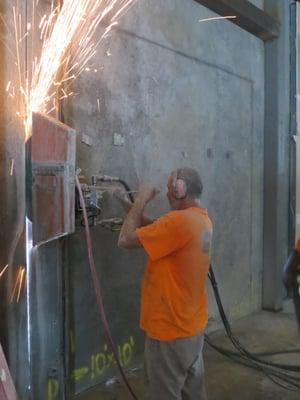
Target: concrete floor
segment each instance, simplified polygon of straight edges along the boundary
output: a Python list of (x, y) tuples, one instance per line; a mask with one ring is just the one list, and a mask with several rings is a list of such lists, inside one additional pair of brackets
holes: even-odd
[[(300, 394), (283, 389), (273, 383), (263, 374), (235, 363), (217, 353), (206, 345), (204, 353), (205, 357), (207, 380), (207, 387), (209, 400), (258, 400), (299, 400)], [(254, 352), (277, 351), (300, 348), (300, 336), (298, 332), (292, 304), (287, 303), (283, 312), (277, 313), (261, 312), (235, 322), (233, 326), (234, 333), (249, 351)], [(109, 389), (100, 387), (76, 397), (76, 400), (132, 400), (121, 384)], [(143, 400), (143, 386), (142, 371), (134, 377), (130, 377), (130, 382), (140, 400)], [(292, 363), (300, 365), (300, 353), (275, 356), (267, 359), (284, 363)], [(218, 345), (230, 348), (228, 340), (225, 336), (224, 331), (220, 330), (209, 335), (211, 340)]]

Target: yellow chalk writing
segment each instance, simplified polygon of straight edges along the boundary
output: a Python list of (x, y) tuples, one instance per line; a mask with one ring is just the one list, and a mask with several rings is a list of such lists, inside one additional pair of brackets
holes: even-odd
[(48, 381), (47, 394), (47, 400), (56, 400), (58, 395), (59, 388), (59, 384), (57, 380), (53, 379), (49, 379)]

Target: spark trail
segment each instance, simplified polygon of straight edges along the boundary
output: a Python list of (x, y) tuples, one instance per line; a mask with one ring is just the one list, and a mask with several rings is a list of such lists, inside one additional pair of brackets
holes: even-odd
[[(101, 41), (108, 35), (112, 28), (118, 24), (118, 20), (136, 0), (64, 0), (62, 7), (52, 5), (49, 13), (38, 18), (38, 0), (32, 0), (30, 20), (23, 20), (17, 3), (12, 9), (13, 32), (15, 45), (15, 49), (7, 48), (14, 61), (18, 83), (16, 88), (11, 82), (7, 83), (6, 89), (12, 99), (18, 94), (20, 98), (20, 109), (15, 111), (23, 119), (25, 131), (25, 139), (29, 138), (31, 134), (31, 118), (32, 112), (50, 113), (58, 108), (58, 100), (69, 97), (68, 89), (71, 83), (87, 68), (87, 64), (92, 60)], [(33, 44), (37, 29), (40, 37), (41, 42), (39, 54), (31, 54), (28, 48), (34, 48)], [(24, 61), (22, 57), (25, 51), (28, 59)], [(2, 23), (8, 26), (5, 20), (1, 17)]]

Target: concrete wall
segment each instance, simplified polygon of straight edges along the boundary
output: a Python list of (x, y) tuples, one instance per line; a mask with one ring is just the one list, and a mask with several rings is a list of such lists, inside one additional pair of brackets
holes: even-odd
[[(127, 181), (134, 190), (140, 182), (150, 181), (163, 190), (148, 211), (155, 217), (168, 210), (165, 194), (166, 181), (170, 170), (188, 164), (198, 169), (204, 181), (203, 205), (207, 206), (214, 223), (213, 262), (225, 308), (231, 318), (238, 318), (261, 308), (263, 172), (264, 76), (264, 46), (262, 42), (229, 22), (223, 21), (198, 23), (199, 19), (214, 15), (210, 11), (191, 0), (158, 0), (154, 2), (140, 0), (120, 22), (119, 26), (100, 47), (90, 71), (84, 72), (73, 88), (78, 95), (64, 106), (64, 120), (78, 131), (78, 165), (87, 177), (99, 172), (118, 176)], [(124, 365), (129, 368), (135, 365), (135, 356), (139, 359), (143, 340), (138, 328), (138, 304), (139, 286), (145, 256), (139, 251), (126, 252), (117, 249), (117, 234), (94, 228), (93, 233), (98, 268), (104, 292), (104, 301), (116, 340), (119, 345), (134, 343), (131, 356)], [(74, 370), (85, 366), (86, 373), (76, 381), (74, 390), (78, 391), (110, 376), (112, 371), (97, 315), (89, 277), (83, 236), (79, 229), (69, 242), (69, 266), (71, 286), (71, 330), (74, 343), (72, 361)], [(120, 211), (113, 199), (107, 196), (106, 215), (120, 215)], [(210, 328), (219, 318), (213, 298), (210, 294)], [(114, 133), (124, 136), (124, 146), (114, 146)], [(91, 146), (83, 144), (88, 135)], [(256, 5), (262, 7), (263, 1), (255, 1)], [(100, 101), (100, 113), (96, 100)]]
[(275, 311), (279, 311), (282, 307), (284, 292), (282, 281), (282, 269), (289, 252), (294, 246), (293, 240), (289, 242), (294, 230), (294, 222), (291, 217), (295, 214), (293, 202), (294, 195), (293, 188), (295, 180), (293, 176), (293, 145), (292, 136), (295, 132), (293, 103), (295, 94), (293, 94), (293, 75), (297, 69), (293, 62), (293, 48), (295, 41), (295, 33), (293, 37), (291, 32), (292, 24), (292, 18), (291, 14), (293, 1), (281, 2), (274, 0), (265, 0), (265, 11), (276, 17), (281, 23), (280, 36), (277, 40), (266, 43), (265, 48), (265, 127), (264, 142), (265, 146), (264, 163), (264, 236), (263, 301), (263, 308)]

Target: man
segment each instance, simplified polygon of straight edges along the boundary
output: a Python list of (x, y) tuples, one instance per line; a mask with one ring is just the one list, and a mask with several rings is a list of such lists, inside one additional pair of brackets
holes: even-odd
[(189, 168), (182, 168), (173, 172), (168, 180), (167, 193), (171, 211), (152, 223), (142, 215), (147, 204), (158, 193), (154, 187), (144, 185), (140, 187), (135, 201), (125, 219), (119, 238), (119, 246), (126, 249), (143, 247), (149, 258), (143, 278), (142, 288), (140, 326), (146, 332), (145, 355), (145, 367), (148, 399), (153, 400), (206, 400), (202, 352), (204, 337), (203, 332), (208, 320), (206, 282), (210, 260), (210, 248), (212, 233), (212, 225), (206, 209), (201, 208), (199, 199), (202, 192), (202, 182), (196, 170)]

